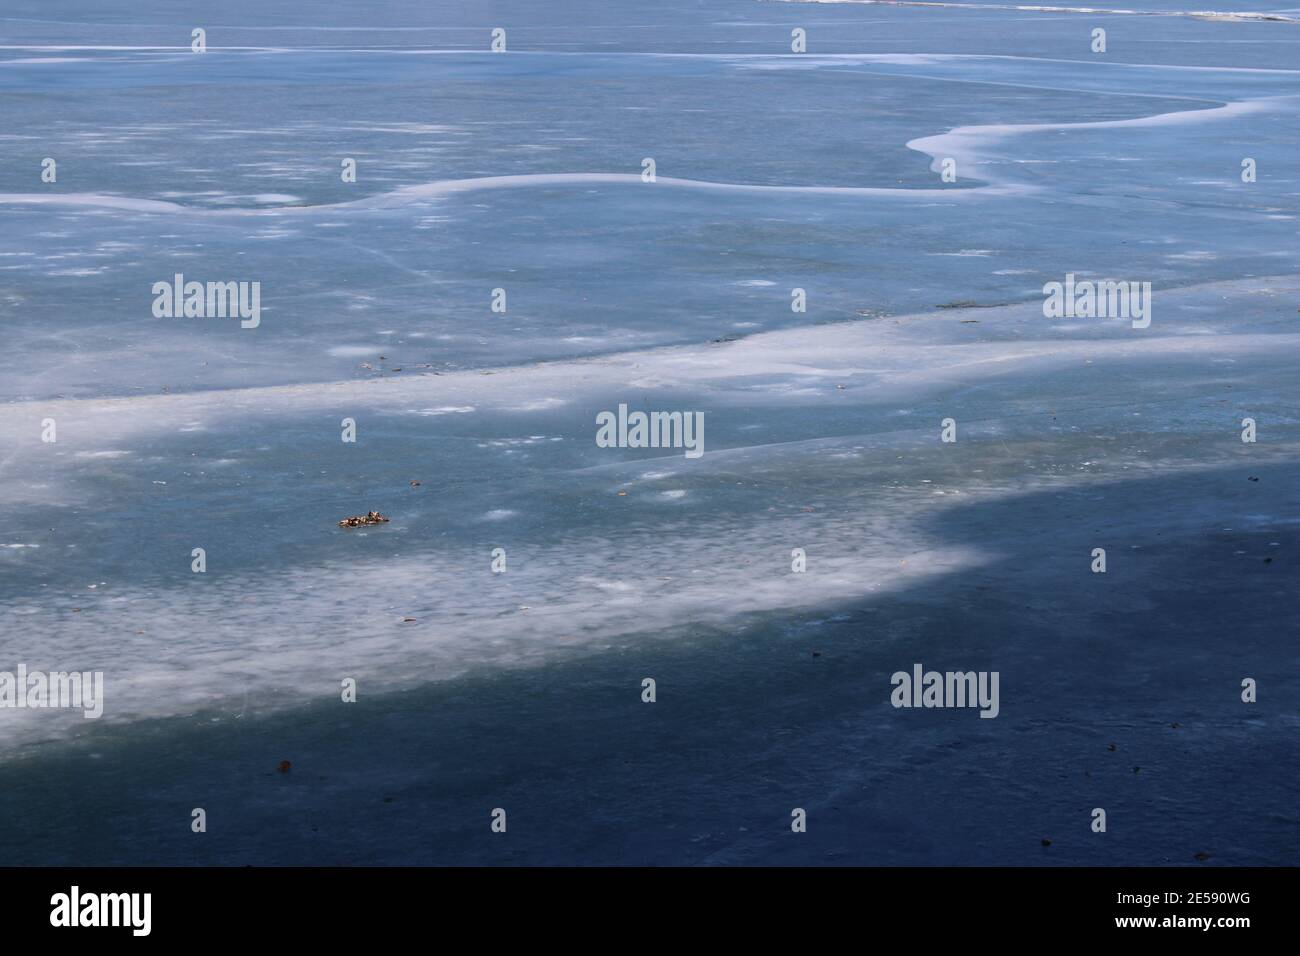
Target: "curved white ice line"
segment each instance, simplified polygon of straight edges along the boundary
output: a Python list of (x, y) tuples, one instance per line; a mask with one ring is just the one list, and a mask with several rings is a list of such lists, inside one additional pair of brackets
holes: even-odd
[[(961, 167), (969, 168), (986, 154), (984, 147), (993, 140), (1027, 133), (1072, 130), (1155, 127), (1222, 120), (1271, 110), (1275, 100), (1289, 100), (1297, 97), (1284, 96), (1259, 98), (1228, 103), (1216, 107), (1194, 110), (1176, 111), (1127, 119), (1062, 123), (962, 126), (945, 133), (913, 139), (907, 142), (907, 147), (933, 156), (937, 164), (939, 157), (954, 157)], [(985, 169), (980, 174), (987, 181), (996, 181)]]
[[(811, 185), (772, 185), (717, 182), (658, 176), (654, 183), (644, 183), (639, 173), (540, 173), (444, 180), (401, 187), (394, 190), (346, 202), (300, 206), (273, 206), (250, 209), (212, 209), (187, 206), (172, 202), (95, 193), (0, 193), (0, 203), (114, 209), (148, 213), (220, 217), (306, 215), (349, 209), (385, 209), (477, 190), (557, 185), (634, 185), (640, 188), (664, 187), (751, 194), (823, 195), (956, 201), (1031, 193), (1041, 187), (996, 178), (986, 168), (981, 170), (982, 186), (966, 188), (900, 188)], [(960, 167), (971, 168), (985, 155), (983, 147), (993, 140), (1026, 133), (1066, 130), (1152, 127), (1227, 119), (1271, 109), (1273, 101), (1296, 100), (1296, 95), (1238, 101), (1206, 109), (1178, 111), (1128, 119), (1067, 123), (959, 126), (949, 132), (911, 139), (905, 146), (931, 156), (933, 169), (947, 156), (956, 159)]]
[(654, 183), (644, 183), (639, 173), (540, 173), (444, 180), (412, 185), (355, 200), (329, 204), (228, 209), (215, 209), (187, 206), (172, 202), (95, 193), (0, 193), (0, 204), (59, 206), (114, 209), (161, 214), (185, 214), (208, 217), (301, 215), (351, 209), (355, 210), (393, 208), (417, 202), (471, 191), (553, 185), (634, 185), (644, 188), (666, 187), (744, 193), (813, 194), (867, 196), (889, 198), (964, 199), (976, 194), (1024, 192), (1030, 187), (979, 187), (950, 189), (932, 188), (905, 189), (877, 187), (770, 185), (714, 182), (658, 176)]

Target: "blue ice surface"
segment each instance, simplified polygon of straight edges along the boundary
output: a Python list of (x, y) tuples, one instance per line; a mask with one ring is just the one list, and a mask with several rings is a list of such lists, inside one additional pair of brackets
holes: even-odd
[[(1294, 778), (1296, 554), (1296, 125), (1299, 26), (1189, 18), (841, 4), (719, 3), (387, 3), (359, 25), (352, 5), (39, 4), (18, 0), (0, 18), (0, 319), (4, 324), (0, 667), (103, 668), (110, 689), (101, 723), (0, 710), (0, 837), (11, 863), (1170, 863), (1297, 863), (1300, 847), (1287, 784)], [(1122, 323), (1045, 325), (1042, 286), (1070, 274), (1152, 282), (1157, 316), (1147, 339)], [(594, 414), (618, 405), (706, 411), (705, 458), (594, 446)], [(1002, 715), (890, 708), (889, 675), (912, 665), (1002, 672)], [(150, 287), (175, 275), (262, 283), (262, 324), (152, 316)], [(336, 520), (376, 507), (391, 523), (346, 533)], [(194, 805), (221, 821), (202, 841), (188, 831)], [(1236, 437), (1245, 415), (1264, 423), (1258, 451)], [(1112, 554), (1107, 576), (1085, 571), (1099, 542)], [(811, 554), (806, 581), (788, 574), (794, 546)], [(508, 837), (488, 833), (489, 810), (509, 808)], [(359, 678), (360, 702), (338, 703), (341, 676)], [(952, 415), (963, 438), (939, 447), (938, 422)], [(1243, 676), (1264, 687), (1258, 705), (1239, 702)], [(1107, 835), (1088, 831), (1093, 806), (1112, 814)], [(57, 445), (36, 440), (47, 414), (60, 422)], [(808, 29), (809, 53), (789, 54), (792, 28)], [(187, 51), (192, 27), (208, 29), (208, 53)], [(359, 420), (358, 445), (338, 441), (345, 416)], [(809, 833), (788, 831), (795, 806), (809, 809)], [(496, 546), (511, 556), (506, 576), (487, 570)], [(951, 152), (959, 179), (943, 184), (936, 164)], [(509, 53), (487, 51), (496, 26), (508, 29)], [(1108, 30), (1107, 54), (1089, 52), (1092, 27)], [(206, 576), (189, 571), (195, 545), (209, 553)], [(658, 680), (659, 702), (640, 702), (643, 677)], [(358, 160), (357, 183), (340, 181), (341, 158)], [(654, 157), (660, 182), (640, 182), (642, 158)], [(57, 183), (39, 181), (44, 157), (58, 159)], [(791, 289), (807, 290), (808, 312), (791, 311)]]

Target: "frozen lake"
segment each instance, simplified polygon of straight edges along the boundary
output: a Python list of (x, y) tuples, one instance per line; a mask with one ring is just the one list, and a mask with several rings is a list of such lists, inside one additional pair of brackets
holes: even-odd
[[(1296, 775), (1300, 410), (1297, 248), (1300, 9), (1224, 3), (1213, 18), (1164, 0), (1109, 13), (1046, 12), (999, 4), (689, 2), (393, 3), (363, 18), (347, 4), (129, 4), (13, 2), (0, 20), (0, 315), (9, 343), (0, 389), (0, 669), (103, 671), (105, 712), (0, 707), (0, 837), (10, 863), (746, 863), (1199, 865), (1300, 863)], [(891, 707), (890, 675), (913, 666), (1001, 673), (1001, 714)], [(706, 453), (597, 446), (595, 416), (620, 407), (703, 412)], [(1043, 285), (1068, 276), (1151, 283), (1149, 326), (1119, 318), (1045, 318)], [(259, 283), (260, 320), (156, 315), (154, 283), (185, 280)], [(344, 531), (338, 519), (374, 509), (389, 523)], [(494, 807), (509, 810), (508, 835), (488, 831)], [(790, 833), (791, 808), (808, 810), (808, 833)], [(208, 810), (208, 833), (190, 832), (191, 808)], [(1106, 834), (1088, 829), (1095, 806), (1111, 817)]]

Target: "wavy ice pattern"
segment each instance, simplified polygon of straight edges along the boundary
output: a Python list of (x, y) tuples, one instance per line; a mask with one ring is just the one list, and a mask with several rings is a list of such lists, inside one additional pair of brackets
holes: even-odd
[(942, 197), (947, 201), (966, 201), (979, 197), (1025, 195), (1039, 187), (994, 177), (985, 167), (987, 158), (998, 154), (989, 147), (996, 141), (1025, 134), (1058, 131), (1112, 129), (1139, 129), (1226, 120), (1272, 111), (1295, 112), (1293, 105), (1300, 97), (1262, 97), (1203, 109), (1170, 112), (1120, 120), (1082, 122), (961, 126), (946, 133), (912, 139), (906, 147), (932, 157), (935, 171), (945, 156), (982, 169), (987, 185), (970, 189), (904, 189), (826, 185), (772, 185), (703, 181), (663, 176), (648, 184), (639, 174), (580, 172), (481, 177), (416, 184), (353, 201), (318, 205), (261, 205), (251, 208), (214, 209), (193, 207), (173, 202), (89, 193), (0, 193), (0, 203), (6, 204), (119, 210), (155, 214), (184, 214), (213, 217), (327, 214), (347, 210), (389, 209), (476, 191), (551, 186), (610, 185), (652, 186), (720, 192), (781, 195), (808, 195), (905, 199), (931, 199)]

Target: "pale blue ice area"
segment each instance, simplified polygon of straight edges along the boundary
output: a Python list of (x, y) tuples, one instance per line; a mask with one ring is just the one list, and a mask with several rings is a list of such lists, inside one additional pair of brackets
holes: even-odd
[[(0, 841), (7, 863), (1196, 864), (1300, 864), (1296, 775), (1300, 410), (1300, 166), (1300, 7), (1221, 0), (1211, 18), (1176, 0), (1117, 2), (1091, 13), (972, 1), (948, 5), (677, 0), (223, 4), (9, 0), (0, 13), (0, 313), (7, 347), (0, 382), (0, 669), (104, 670), (106, 715), (0, 707)], [(891, 708), (889, 675), (912, 667), (1001, 672), (1001, 715)], [(705, 413), (705, 455), (597, 447), (595, 418), (617, 406)], [(1043, 317), (1043, 285), (1066, 277), (1150, 282), (1153, 321)], [(185, 279), (260, 282), (261, 320), (153, 317), (153, 283)], [(337, 520), (373, 509), (391, 522), (348, 531)], [(491, 808), (510, 811), (508, 836), (488, 832)], [(808, 809), (808, 833), (790, 833), (790, 808)], [(189, 832), (194, 806), (209, 810), (209, 833)], [(1089, 832), (1095, 806), (1108, 808), (1110, 832)], [(1089, 573), (1093, 548), (1108, 549), (1108, 573)], [(359, 681), (357, 704), (338, 700), (343, 677)], [(489, 52), (492, 28), (507, 29), (508, 53)], [(206, 28), (208, 52), (189, 52), (192, 28)], [(807, 29), (808, 53), (790, 53), (793, 28)], [(1089, 52), (1092, 28), (1107, 30), (1107, 53)], [(790, 573), (791, 549), (807, 550), (807, 573)], [(642, 678), (657, 680), (659, 701), (641, 703)], [(1244, 677), (1258, 681), (1258, 703), (1240, 701)]]

